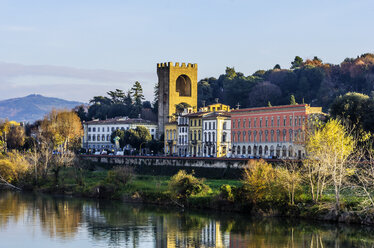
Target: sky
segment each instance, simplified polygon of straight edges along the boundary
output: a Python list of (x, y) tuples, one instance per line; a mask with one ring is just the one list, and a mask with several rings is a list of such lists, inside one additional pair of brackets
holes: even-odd
[(355, 57), (367, 52), (374, 53), (374, 2), (370, 0), (257, 0), (191, 0), (187, 1), (169, 0), (148, 1), (136, 0), (0, 0), (0, 100), (37, 93), (47, 96), (85, 102), (97, 95), (105, 95), (107, 91), (118, 88), (128, 91), (136, 80), (141, 82), (147, 100), (153, 100), (153, 86), (157, 83), (156, 64), (162, 62), (182, 62), (198, 64), (198, 78), (217, 77), (225, 72), (226, 65), (234, 68), (248, 76), (260, 69), (271, 69), (276, 64), (280, 64), (282, 68), (289, 68), (292, 60), (297, 55), (305, 59), (317, 56), (325, 62), (336, 64), (341, 62), (347, 57)]

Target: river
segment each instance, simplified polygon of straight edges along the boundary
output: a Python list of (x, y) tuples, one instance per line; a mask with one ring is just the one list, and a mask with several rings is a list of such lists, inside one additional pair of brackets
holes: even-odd
[(351, 225), (343, 225), (297, 220), (289, 220), (274, 218), (253, 219), (248, 216), (230, 213), (224, 213), (189, 211), (180, 211), (157, 206), (134, 205), (115, 201), (99, 201), (66, 197), (56, 197), (26, 193), (20, 193), (5, 191), (0, 191), (0, 247), (8, 248), (15, 247), (77, 247), (81, 248), (92, 247), (374, 247), (374, 229), (370, 227)]

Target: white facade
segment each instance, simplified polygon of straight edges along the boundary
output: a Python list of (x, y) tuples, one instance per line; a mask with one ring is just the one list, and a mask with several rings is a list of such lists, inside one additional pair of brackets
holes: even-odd
[(150, 133), (152, 137), (152, 139), (156, 137), (157, 131), (157, 124), (146, 120), (140, 119), (130, 119), (125, 117), (123, 118), (117, 118), (105, 120), (96, 120), (85, 122), (83, 124), (84, 131), (84, 135), (82, 143), (82, 147), (84, 148), (93, 150), (114, 149), (115, 145), (111, 143), (110, 139), (111, 135), (114, 130), (125, 130), (134, 129), (139, 126), (146, 127)]
[(178, 138), (177, 143), (178, 155), (181, 156), (186, 156), (189, 154), (188, 151), (188, 137), (189, 129), (188, 127), (189, 123), (189, 119), (186, 117), (182, 115), (180, 116), (178, 116)]

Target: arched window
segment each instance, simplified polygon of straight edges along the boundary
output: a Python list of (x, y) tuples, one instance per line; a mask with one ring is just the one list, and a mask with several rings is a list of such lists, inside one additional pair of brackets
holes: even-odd
[(257, 131), (254, 131), (254, 140), (252, 141), (257, 142)]
[(197, 138), (197, 134), (195, 129), (194, 134), (194, 140), (198, 139)]
[(198, 140), (201, 140), (201, 131), (199, 129), (198, 134)]
[(287, 141), (286, 140), (286, 136), (287, 132), (286, 129), (283, 129), (283, 142)]
[(242, 148), (242, 154), (246, 154), (246, 150), (244, 145)]
[(240, 134), (241, 134), (239, 130), (237, 134), (238, 136), (238, 140), (236, 141), (240, 142)]
[(251, 142), (251, 136), (252, 132), (250, 131), (248, 131), (248, 142)]
[(277, 142), (281, 141), (280, 140), (280, 130), (277, 130)]
[(259, 142), (262, 142), (262, 139), (263, 131), (260, 131), (259, 134)]
[(240, 146), (238, 146), (237, 149), (237, 154), (240, 154)]
[(210, 143), (211, 139), (211, 133), (209, 131), (208, 136), (208, 140)]
[(204, 136), (204, 142), (208, 141), (207, 140), (207, 133), (205, 131)]
[(179, 96), (191, 96), (191, 82), (190, 78), (186, 75), (183, 74), (178, 77), (176, 81), (176, 92), (179, 92)]
[(235, 137), (236, 133), (234, 132), (232, 132), (232, 136), (233, 142), (236, 142), (235, 138), (237, 137)]
[(248, 146), (248, 155), (252, 154), (251, 153), (251, 146)]
[(268, 130), (265, 130), (265, 142), (268, 142)]
[(291, 129), (289, 129), (289, 141), (292, 142), (293, 140), (293, 130)]
[(215, 142), (215, 134), (216, 133), (212, 132), (212, 142)]
[(274, 142), (274, 130), (271, 130), (271, 142)]

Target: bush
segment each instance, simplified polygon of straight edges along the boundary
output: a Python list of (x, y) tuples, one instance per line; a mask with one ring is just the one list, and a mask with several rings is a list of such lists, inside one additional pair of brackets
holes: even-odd
[(203, 179), (198, 179), (191, 174), (187, 174), (185, 170), (180, 170), (179, 172), (172, 177), (169, 183), (168, 187), (172, 197), (183, 200), (184, 201), (188, 199), (191, 195), (196, 195), (200, 193), (207, 192), (210, 190), (209, 186), (205, 185)]
[(122, 185), (122, 186), (127, 184), (133, 179), (134, 175), (134, 171), (132, 167), (126, 166), (117, 166), (112, 169), (114, 170), (109, 171), (106, 180), (107, 182), (113, 184), (120, 186)]
[(220, 187), (220, 198), (223, 200), (230, 201), (230, 202), (234, 201), (234, 197), (231, 186), (226, 184), (225, 184)]
[(280, 179), (276, 170), (268, 163), (261, 159), (262, 160), (251, 160), (247, 166), (244, 170), (242, 182), (243, 182), (243, 185), (239, 191), (241, 200), (250, 200), (253, 204), (264, 202), (268, 202), (279, 203), (284, 201), (286, 197), (286, 193), (284, 189), (280, 183)]
[(14, 183), (18, 181), (19, 181), (20, 177), (24, 176), (27, 172), (30, 167), (30, 165), (26, 159), (18, 152), (10, 152), (5, 156), (1, 156), (0, 159), (0, 175), (2, 179), (9, 183)]

